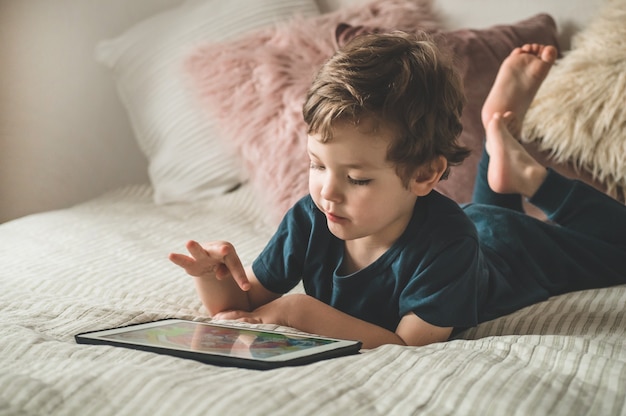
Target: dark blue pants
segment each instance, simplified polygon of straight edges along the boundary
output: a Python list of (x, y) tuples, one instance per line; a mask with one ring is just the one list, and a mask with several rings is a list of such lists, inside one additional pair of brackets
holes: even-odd
[(543, 184), (529, 202), (541, 209), (548, 217), (548, 222), (538, 220), (523, 213), (522, 196), (515, 194), (497, 194), (490, 190), (487, 180), (488, 155), (484, 152), (478, 171), (472, 203), (463, 208), (475, 224), (484, 250), (502, 272), (503, 280), (493, 290), (502, 291), (501, 301), (510, 305), (499, 305), (512, 311), (555, 295), (578, 290), (611, 286), (626, 283), (626, 206), (601, 192), (579, 181), (568, 179), (551, 170)]

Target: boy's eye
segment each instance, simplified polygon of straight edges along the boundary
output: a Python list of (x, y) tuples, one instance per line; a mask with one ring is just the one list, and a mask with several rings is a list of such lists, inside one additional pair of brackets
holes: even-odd
[(310, 165), (310, 169), (313, 170), (323, 170), (324, 168), (324, 166), (317, 164), (313, 162), (311, 162)]
[(348, 182), (354, 185), (365, 186), (363, 185), (368, 185), (371, 181), (371, 179), (367, 179), (361, 180), (348, 177)]

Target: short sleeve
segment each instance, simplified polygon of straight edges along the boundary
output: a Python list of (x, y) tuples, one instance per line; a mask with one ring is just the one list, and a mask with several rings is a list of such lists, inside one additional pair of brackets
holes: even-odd
[(474, 238), (466, 237), (449, 243), (424, 259), (425, 263), (408, 282), (400, 296), (399, 306), (401, 317), (411, 311), (428, 323), (442, 327), (471, 327), (478, 324), (478, 308), (480, 296), (484, 295), (480, 291), (483, 274), (487, 272), (483, 267), (481, 253), (477, 242)]
[(298, 284), (302, 277), (306, 253), (311, 232), (313, 219), (313, 203), (309, 195), (302, 199), (287, 212), (275, 233), (259, 256), (253, 261), (252, 268), (256, 277), (265, 288), (275, 293), (285, 293), (291, 290)]

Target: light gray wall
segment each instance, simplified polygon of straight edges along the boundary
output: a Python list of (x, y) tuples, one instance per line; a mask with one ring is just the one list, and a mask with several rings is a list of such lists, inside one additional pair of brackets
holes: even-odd
[(35, 212), (69, 206), (125, 184), (147, 182), (146, 160), (136, 146), (125, 113), (118, 100), (111, 74), (93, 60), (94, 46), (99, 40), (117, 35), (137, 21), (182, 1), (173, 0), (0, 0), (0, 222)]

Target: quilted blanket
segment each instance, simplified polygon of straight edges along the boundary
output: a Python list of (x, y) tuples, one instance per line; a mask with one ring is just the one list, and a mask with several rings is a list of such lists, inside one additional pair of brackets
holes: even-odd
[(572, 293), (552, 299), (463, 332), (455, 340), (423, 347), (385, 346), (353, 356), (318, 362), (310, 365), (262, 371), (212, 366), (189, 360), (122, 348), (75, 344), (75, 333), (173, 317), (205, 321), (209, 319), (194, 291), (192, 280), (166, 259), (169, 252), (181, 250), (188, 239), (208, 240), (227, 239), (234, 243), (246, 263), (253, 259), (274, 231), (247, 185), (229, 194), (196, 203), (154, 206), (149, 187), (127, 187), (69, 209), (29, 216), (0, 225), (0, 415), (292, 415), (296, 414), (351, 415), (626, 415), (626, 286)]

